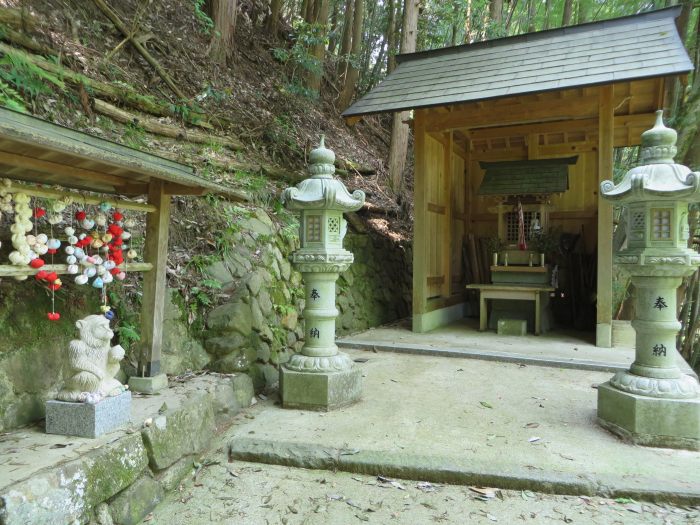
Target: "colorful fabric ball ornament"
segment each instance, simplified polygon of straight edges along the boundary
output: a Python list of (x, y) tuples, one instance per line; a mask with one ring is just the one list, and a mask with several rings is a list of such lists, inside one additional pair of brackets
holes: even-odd
[(42, 208), (35, 208), (34, 213), (34, 218), (40, 218), (46, 215), (46, 210)]
[(64, 229), (64, 233), (69, 237), (73, 236), (75, 233), (75, 229), (72, 227), (67, 227)]
[(86, 212), (83, 210), (78, 210), (75, 215), (76, 220), (81, 221), (85, 220), (87, 216)]
[(79, 285), (83, 285), (87, 283), (88, 281), (88, 276), (84, 274), (80, 274), (75, 277), (74, 282)]
[(32, 268), (37, 269), (45, 265), (45, 262), (41, 259), (37, 257), (37, 258), (34, 259), (29, 263)]
[(58, 321), (60, 318), (60, 313), (56, 312), (49, 312), (47, 315), (48, 319), (52, 321)]
[(101, 277), (96, 277), (93, 282), (92, 285), (93, 287), (98, 288), (102, 288), (104, 283)]
[(67, 267), (67, 273), (73, 275), (79, 273), (79, 267), (75, 264), (69, 264)]
[(105, 213), (109, 212), (109, 211), (111, 208), (112, 207), (110, 203), (106, 202), (103, 202), (99, 204), (99, 206), (100, 210)]

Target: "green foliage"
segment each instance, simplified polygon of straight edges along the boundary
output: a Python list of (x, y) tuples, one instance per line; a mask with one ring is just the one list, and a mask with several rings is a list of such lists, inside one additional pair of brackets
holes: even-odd
[(200, 30), (203, 34), (210, 35), (215, 26), (213, 21), (204, 10), (206, 2), (206, 0), (193, 0), (193, 4), (195, 17), (200, 27)]
[(10, 85), (1, 78), (0, 79), (0, 105), (16, 111), (25, 112), (27, 111), (22, 96)]
[(204, 112), (201, 108), (186, 102), (178, 104), (169, 104), (169, 109), (175, 116), (179, 120), (184, 124), (187, 123), (196, 123), (200, 121), (200, 115)]
[(271, 50), (275, 59), (287, 66), (287, 73), (290, 83), (284, 88), (289, 93), (311, 97), (318, 96), (314, 92), (304, 88), (301, 81), (306, 74), (321, 74), (323, 69), (323, 63), (310, 52), (318, 44), (328, 45), (327, 24), (319, 24), (309, 23), (300, 18), (296, 18), (293, 22), (293, 45), (289, 48), (275, 48)]
[(34, 101), (41, 95), (51, 95), (57, 87), (59, 91), (65, 91), (65, 83), (57, 76), (47, 72), (27, 60), (19, 53), (9, 52), (0, 58), (0, 104), (15, 110), (25, 111), (24, 97)]
[(120, 345), (125, 348), (130, 348), (132, 344), (140, 340), (140, 336), (138, 328), (134, 325), (130, 323), (126, 322), (121, 322), (120, 325), (115, 328), (115, 331), (119, 337)]
[(124, 143), (128, 146), (135, 149), (145, 149), (147, 146), (147, 136), (144, 128), (133, 122), (129, 122), (125, 127), (122, 136)]

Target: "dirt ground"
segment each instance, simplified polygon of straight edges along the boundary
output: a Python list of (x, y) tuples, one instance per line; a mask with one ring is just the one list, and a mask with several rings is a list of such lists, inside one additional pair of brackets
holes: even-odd
[(196, 478), (187, 480), (145, 519), (145, 523), (166, 525), (233, 524), (305, 524), (342, 525), (365, 522), (380, 524), (429, 524), (434, 523), (459, 524), (528, 523), (545, 525), (567, 523), (611, 525), (616, 524), (696, 524), (700, 518), (700, 509), (659, 505), (623, 499), (615, 500), (591, 497), (545, 495), (528, 491), (506, 491), (434, 484), (336, 472), (307, 470), (234, 461), (229, 463), (222, 448), (208, 459), (214, 463), (202, 468)]

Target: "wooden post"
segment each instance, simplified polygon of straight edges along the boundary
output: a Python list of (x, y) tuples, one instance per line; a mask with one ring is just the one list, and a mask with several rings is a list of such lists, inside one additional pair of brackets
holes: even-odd
[(163, 319), (166, 288), (166, 276), (170, 207), (170, 197), (165, 194), (164, 182), (159, 180), (152, 180), (149, 185), (148, 202), (156, 207), (157, 211), (149, 214), (146, 223), (146, 239), (144, 251), (144, 260), (152, 264), (153, 270), (144, 276), (141, 321), (141, 352), (139, 362), (138, 374), (149, 378), (161, 375), (161, 358)]
[(425, 127), (425, 114), (421, 111), (415, 111), (414, 124), (414, 149), (415, 153), (414, 184), (414, 213), (413, 246), (413, 300), (414, 332), (416, 328), (416, 315), (426, 313), (427, 301), (427, 286), (429, 251), (427, 242), (428, 238), (427, 231), (428, 175), (425, 159), (426, 136)]
[[(612, 346), (612, 273), (613, 257), (612, 248), (613, 226), (613, 207), (610, 202), (602, 199), (598, 189), (597, 258), (597, 303), (596, 326), (596, 346), (608, 348)], [(598, 156), (598, 182), (613, 178), (614, 134), (614, 112), (613, 101), (614, 87), (611, 85), (601, 86), (599, 93)]]
[(453, 133), (450, 131), (445, 133), (445, 140), (443, 143), (444, 165), (444, 171), (445, 175), (443, 183), (444, 192), (445, 222), (441, 238), (442, 258), (442, 272), (444, 279), (442, 285), (441, 295), (446, 298), (451, 296), (451, 284), (452, 278), (451, 276), (452, 240), (452, 159)]

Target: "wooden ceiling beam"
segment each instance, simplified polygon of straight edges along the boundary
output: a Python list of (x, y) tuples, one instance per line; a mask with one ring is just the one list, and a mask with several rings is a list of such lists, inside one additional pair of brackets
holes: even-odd
[[(484, 140), (496, 138), (503, 138), (541, 133), (562, 133), (579, 131), (584, 132), (597, 131), (598, 122), (596, 117), (589, 119), (584, 119), (521, 125), (499, 127), (495, 128), (461, 129), (460, 131), (473, 140)], [(615, 128), (649, 128), (653, 126), (656, 114), (650, 113), (633, 115), (615, 116)]]

